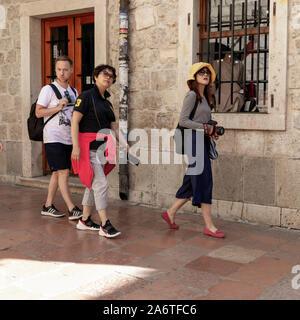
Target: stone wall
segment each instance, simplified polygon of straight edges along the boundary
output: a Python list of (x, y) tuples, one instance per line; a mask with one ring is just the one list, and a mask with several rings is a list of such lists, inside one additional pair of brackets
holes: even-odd
[(20, 1), (1, 0), (0, 3), (5, 9), (6, 13), (6, 29), (0, 29), (0, 138), (3, 142), (5, 152), (0, 155), (0, 175), (4, 176), (2, 180), (7, 181), (13, 181), (15, 176), (22, 175), (22, 136), (20, 82), (20, 30), (19, 7)]

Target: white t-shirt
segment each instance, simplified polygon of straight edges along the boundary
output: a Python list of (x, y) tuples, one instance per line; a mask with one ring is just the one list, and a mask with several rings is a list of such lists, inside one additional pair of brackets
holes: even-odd
[[(65, 107), (45, 125), (43, 132), (43, 139), (44, 143), (52, 143), (57, 142), (62, 143), (68, 145), (72, 145), (71, 130), (71, 122), (74, 105), (78, 94), (77, 90), (75, 89), (76, 93), (76, 97), (70, 86), (68, 85), (67, 92), (68, 90), (72, 102)], [(47, 85), (42, 88), (37, 101), (37, 104), (49, 108), (53, 108), (57, 106), (59, 102), (51, 86)], [(53, 83), (58, 89), (62, 97), (65, 97), (65, 93), (66, 89), (62, 88), (55, 80)], [(45, 123), (50, 116), (46, 116), (48, 117), (44, 117), (44, 121)]]

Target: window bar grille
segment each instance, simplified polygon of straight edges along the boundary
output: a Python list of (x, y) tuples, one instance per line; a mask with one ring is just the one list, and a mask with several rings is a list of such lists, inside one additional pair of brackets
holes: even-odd
[(259, 75), (260, 69), (260, 30), (261, 24), (260, 26), (261, 20), (261, 0), (258, 0), (258, 24), (257, 49), (257, 76), (256, 83), (257, 81), (256, 96), (256, 103), (258, 106), (259, 102), (259, 83), (260, 73)]
[(245, 0), (244, 7), (244, 23), (245, 21), (244, 30), (244, 54), (243, 59), (244, 57), (243, 74), (243, 83), (244, 95), (245, 97), (246, 85), (246, 68), (247, 50), (247, 27), (248, 23), (247, 19), (248, 11), (248, 0)]
[(208, 20), (207, 31), (207, 62), (210, 63), (210, 40), (211, 24), (211, 0), (209, 0), (208, 3), (208, 17), (207, 22)]
[[(269, 35), (265, 34), (265, 44), (264, 49), (265, 47), (264, 58), (264, 81), (268, 80), (267, 79), (267, 51), (266, 51), (268, 48), (268, 36)], [(268, 1), (267, 6), (267, 23), (266, 21), (268, 28), (269, 26), (270, 8), (270, 1)], [(264, 106), (266, 103), (266, 98), (267, 84), (268, 83), (264, 82)]]
[(223, 3), (222, 5), (222, 0), (220, 0), (220, 3), (218, 7), (219, 19), (219, 52), (218, 57), (219, 61), (218, 66), (219, 70), (218, 71), (218, 104), (222, 103), (221, 102), (221, 71), (222, 69), (221, 64), (222, 40), (222, 9)]
[(232, 5), (231, 3), (230, 8), (231, 16), (230, 14), (231, 20), (231, 30), (232, 34), (231, 45), (231, 105), (233, 105), (233, 89), (234, 65), (234, 27), (235, 6), (235, 0), (232, 0)]
[[(202, 20), (205, 19), (207, 20), (197, 25), (203, 29), (201, 33), (207, 44), (207, 51), (205, 51), (201, 44), (202, 51), (198, 54), (203, 62), (206, 56), (208, 63), (212, 60), (211, 54), (212, 50), (210, 41), (215, 39), (215, 48), (218, 50), (213, 50), (215, 56), (213, 58), (218, 60), (218, 77), (217, 81), (218, 91), (218, 102), (220, 105), (222, 84), (227, 83), (231, 83), (231, 103), (233, 103), (233, 87), (234, 83), (240, 83), (244, 90), (244, 94), (253, 87), (257, 106), (260, 102), (259, 92), (263, 87), (264, 93), (262, 98), (265, 105), (268, 80), (267, 79), (267, 59), (269, 50), (268, 45), (269, 37), (268, 33), (269, 29), (269, 15), (270, 1), (267, 1), (267, 14), (265, 18), (262, 13), (262, 0), (253, 1), (254, 7), (251, 13), (247, 12), (252, 9), (250, 9), (248, 0), (245, 0), (241, 5), (241, 19), (236, 19), (236, 2), (233, 0), (230, 6), (230, 15), (229, 20), (224, 20), (223, 13), (223, 1), (219, 0), (217, 22), (212, 22), (211, 16), (212, 10), (211, 0), (207, 0), (205, 7), (206, 14), (202, 13)], [(224, 39), (230, 48), (232, 65), (231, 74), (231, 79), (228, 81), (222, 81), (221, 75), (222, 71), (222, 65), (221, 61), (223, 52), (222, 46)], [(234, 68), (235, 54), (243, 57), (243, 76), (241, 80), (234, 78)], [(250, 71), (249, 78), (247, 75), (247, 55), (250, 55)], [(260, 77), (260, 62), (264, 63), (263, 77), (263, 81)], [(264, 34), (264, 46), (260, 43)], [(254, 47), (256, 37), (258, 44)], [(223, 30), (228, 26), (230, 30)], [(235, 49), (239, 42), (239, 49)], [(240, 38), (234, 42), (235, 37)], [(264, 59), (260, 61), (262, 54)], [(237, 26), (242, 28), (236, 30)], [(248, 17), (249, 13), (252, 17)], [(255, 87), (252, 86), (255, 82)], [(247, 87), (250, 83), (250, 88)]]

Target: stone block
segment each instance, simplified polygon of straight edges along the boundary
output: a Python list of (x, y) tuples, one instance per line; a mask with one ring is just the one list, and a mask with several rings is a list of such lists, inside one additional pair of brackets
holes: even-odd
[(157, 165), (141, 164), (138, 166), (130, 166), (129, 168), (130, 176), (129, 180), (130, 190), (141, 191), (154, 191), (156, 187), (156, 175)]
[(249, 222), (259, 223), (269, 225), (276, 226), (280, 226), (280, 224), (281, 208), (277, 207), (265, 206), (250, 204), (245, 203), (243, 212), (242, 216), (242, 220)]
[(134, 72), (130, 73), (129, 78), (130, 86), (130, 91), (134, 91), (149, 90), (150, 84), (150, 73), (148, 72), (141, 72), (137, 71), (139, 72)]
[(300, 209), (290, 209), (284, 208), (282, 209), (281, 222), (281, 226), (284, 227), (291, 228), (300, 229)]
[(21, 123), (20, 123), (14, 122), (16, 123), (8, 123), (8, 140), (13, 141), (22, 141), (23, 137), (22, 134), (22, 130)]
[[(236, 138), (236, 134), (234, 130), (226, 130), (226, 128), (225, 127), (226, 132), (223, 136), (222, 135), (216, 143), (217, 146), (217, 150), (219, 154), (226, 153), (234, 153), (236, 148), (236, 144), (235, 142)], [(222, 126), (221, 122), (220, 125)]]
[(150, 7), (145, 7), (140, 7), (136, 9), (135, 16), (136, 29), (137, 31), (145, 29), (155, 25), (155, 19), (154, 12), (154, 8), (149, 6)]
[(299, 133), (295, 132), (286, 133), (282, 133), (272, 132), (272, 134), (266, 134), (265, 139), (265, 148), (264, 155), (270, 157), (280, 157), (284, 158), (289, 157), (295, 158), (296, 157), (300, 158), (300, 146)]
[(169, 129), (173, 129), (173, 127), (174, 119), (173, 114), (171, 114), (167, 112), (160, 112), (156, 114), (156, 116), (155, 127), (159, 129), (163, 129), (164, 128)]
[(213, 192), (213, 198), (216, 199), (232, 201), (242, 201), (243, 197), (243, 158), (238, 156), (224, 155), (219, 155), (219, 158), (213, 162), (213, 179), (214, 183)]
[(2, 94), (7, 92), (8, 87), (8, 83), (7, 79), (0, 79), (0, 93), (2, 93)]
[(243, 205), (243, 203), (241, 202), (234, 202), (228, 201), (218, 200), (217, 211), (217, 216), (223, 219), (227, 220), (231, 220), (238, 221), (242, 219)]
[(300, 113), (298, 112), (294, 112), (294, 120), (293, 127), (298, 130), (300, 130)]
[(7, 171), (7, 159), (6, 146), (6, 142), (2, 141), (3, 146), (3, 150), (4, 151), (0, 152), (0, 175), (6, 175)]
[(299, 209), (300, 207), (300, 159), (283, 159), (281, 160), (277, 160), (276, 167), (276, 182), (277, 202), (277, 206), (285, 208), (292, 208)]
[(0, 134), (1, 140), (6, 139), (7, 139), (7, 125), (5, 124), (0, 124)]
[(138, 203), (149, 205), (153, 205), (154, 202), (155, 204), (155, 193), (154, 193), (150, 191), (143, 191), (129, 190), (129, 198), (128, 200), (133, 202)]
[(130, 111), (133, 110), (137, 110), (141, 111), (146, 110), (151, 110), (151, 112), (155, 110), (161, 110), (161, 100), (160, 95), (155, 92), (151, 91), (135, 91), (131, 93), (130, 92), (129, 101)]
[(131, 129), (138, 128), (142, 129), (147, 128), (152, 128), (154, 127), (155, 119), (155, 114), (153, 113), (140, 111), (136, 111), (133, 113), (129, 113), (129, 119), (130, 127)]
[(168, 63), (173, 62), (173, 63), (177, 62), (177, 50), (176, 48), (172, 48), (170, 49), (161, 49), (159, 52), (160, 62), (163, 63)]
[(243, 131), (241, 132), (237, 132), (236, 137), (236, 150), (238, 154), (252, 156), (250, 155), (257, 156), (262, 156), (264, 152), (264, 133), (262, 132)]
[(10, 78), (8, 82), (8, 90), (9, 94), (14, 95), (16, 95), (20, 93), (20, 80), (17, 78)]
[(176, 71), (172, 70), (168, 70), (164, 71), (152, 72), (151, 77), (151, 88), (154, 90), (163, 90), (175, 88), (175, 87), (177, 83), (177, 75)]
[(266, 205), (275, 205), (276, 200), (275, 197), (276, 193), (275, 188), (275, 160), (268, 158), (260, 158), (246, 158), (244, 161), (244, 194), (243, 198), (245, 202)]
[(157, 192), (173, 194), (175, 197), (175, 194), (182, 183), (184, 174), (185, 172), (185, 166), (181, 165), (170, 164), (170, 165), (164, 164), (166, 165), (157, 165), (156, 172), (156, 188)]
[(22, 143), (18, 142), (7, 142), (6, 145), (6, 155), (9, 160), (7, 163), (7, 174), (9, 175), (13, 175), (17, 176), (22, 174)]

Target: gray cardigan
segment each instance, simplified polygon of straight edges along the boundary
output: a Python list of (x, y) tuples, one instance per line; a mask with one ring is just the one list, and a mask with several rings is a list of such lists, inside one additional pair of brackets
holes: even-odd
[(193, 129), (203, 129), (203, 123), (207, 123), (211, 118), (211, 109), (209, 106), (205, 97), (203, 97), (202, 102), (199, 101), (196, 111), (194, 115), (193, 120), (190, 120), (189, 117), (192, 111), (195, 104), (196, 98), (196, 94), (194, 91), (190, 90), (186, 95), (184, 99), (179, 121), (179, 125), (186, 128)]

